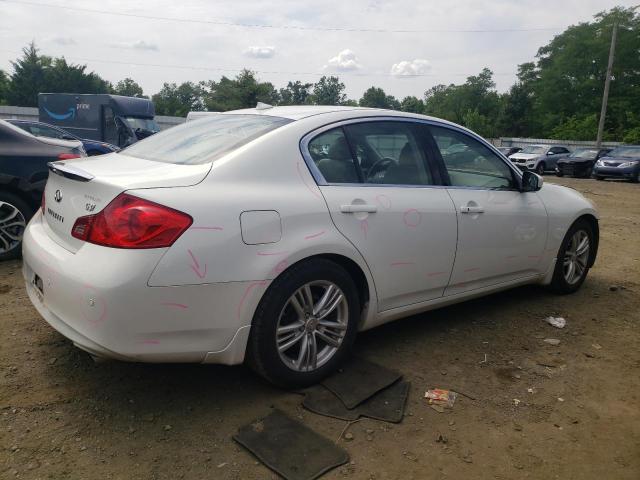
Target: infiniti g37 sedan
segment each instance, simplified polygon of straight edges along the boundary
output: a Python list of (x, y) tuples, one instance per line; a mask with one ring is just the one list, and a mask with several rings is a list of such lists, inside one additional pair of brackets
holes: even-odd
[(268, 380), (280, 385), (307, 385), (318, 381), (339, 367), (349, 353), (357, 332), (403, 317), (523, 284), (540, 284), (562, 294), (579, 289), (596, 257), (599, 236), (597, 214), (592, 205), (574, 190), (544, 182), (536, 173), (520, 170), (483, 139), (458, 125), (430, 117), (383, 110), (342, 107), (263, 107), (219, 114), (177, 126), (107, 156), (51, 163), (42, 208), (28, 225), (24, 237), (24, 276), (31, 301), (48, 323), (82, 349), (97, 357), (146, 362), (191, 362), (237, 364), (245, 361)]

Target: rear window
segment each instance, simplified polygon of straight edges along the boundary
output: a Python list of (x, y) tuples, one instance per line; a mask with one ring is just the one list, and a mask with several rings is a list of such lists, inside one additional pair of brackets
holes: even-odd
[(180, 164), (202, 164), (211, 162), (277, 128), (291, 122), (293, 120), (278, 117), (257, 115), (239, 115), (232, 114), (213, 116), (186, 123), (156, 134), (138, 142), (122, 151), (125, 155), (167, 163)]

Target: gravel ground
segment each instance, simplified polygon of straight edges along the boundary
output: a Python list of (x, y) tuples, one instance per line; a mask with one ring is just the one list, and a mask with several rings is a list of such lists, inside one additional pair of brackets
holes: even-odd
[[(537, 478), (640, 479), (640, 313), (640, 186), (626, 183), (547, 177), (547, 181), (571, 185), (592, 200), (602, 213), (600, 255), (581, 291), (571, 296), (556, 296), (536, 287), (525, 287), (395, 322), (358, 336), (356, 350), (360, 355), (402, 372), (412, 385), (405, 418), (399, 426), (366, 419), (349, 426), (349, 439), (339, 438), (346, 422), (321, 417), (301, 409), (299, 396), (267, 385), (245, 368), (191, 365), (147, 365), (112, 362), (97, 364), (49, 327), (32, 308), (23, 289), (19, 261), (0, 263), (0, 477), (46, 479), (202, 479), (209, 478), (260, 479), (276, 477), (230, 439), (238, 427), (278, 407), (348, 449), (352, 462), (327, 474), (324, 478), (383, 479), (463, 478), (486, 479)], [(439, 413), (429, 407), (422, 397), (428, 387), (453, 388), (476, 398), (459, 397), (451, 411)], [(554, 328), (542, 320), (552, 314), (568, 319), (565, 329)], [(543, 342), (550, 337), (561, 341), (557, 346)]]

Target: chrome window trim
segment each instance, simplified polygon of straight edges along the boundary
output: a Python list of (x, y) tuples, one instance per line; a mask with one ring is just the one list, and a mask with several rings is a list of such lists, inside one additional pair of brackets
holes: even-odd
[[(436, 120), (421, 119), (409, 117), (387, 116), (368, 116), (335, 121), (316, 128), (308, 132), (301, 138), (299, 145), (302, 156), (313, 178), (318, 186), (380, 187), (393, 188), (437, 188), (506, 191), (520, 191), (515, 189), (467, 186), (439, 185), (390, 184), (362, 183), (333, 183), (327, 182), (313, 160), (309, 151), (309, 143), (317, 136), (329, 130), (357, 123), (366, 123), (378, 121), (392, 121), (427, 125), (450, 129), (468, 136), (485, 146), (507, 165), (517, 179), (521, 180), (523, 172), (518, 168), (494, 146), (478, 135), (460, 126), (440, 122)], [(427, 162), (431, 161), (427, 157)]]

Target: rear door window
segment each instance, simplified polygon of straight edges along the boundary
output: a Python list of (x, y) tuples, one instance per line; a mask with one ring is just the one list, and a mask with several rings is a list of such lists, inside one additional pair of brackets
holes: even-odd
[(222, 114), (183, 124), (156, 134), (134, 144), (122, 151), (125, 155), (162, 162), (178, 164), (200, 164), (209, 163), (273, 130), (291, 122), (293, 120), (278, 117), (262, 115), (250, 115)]

